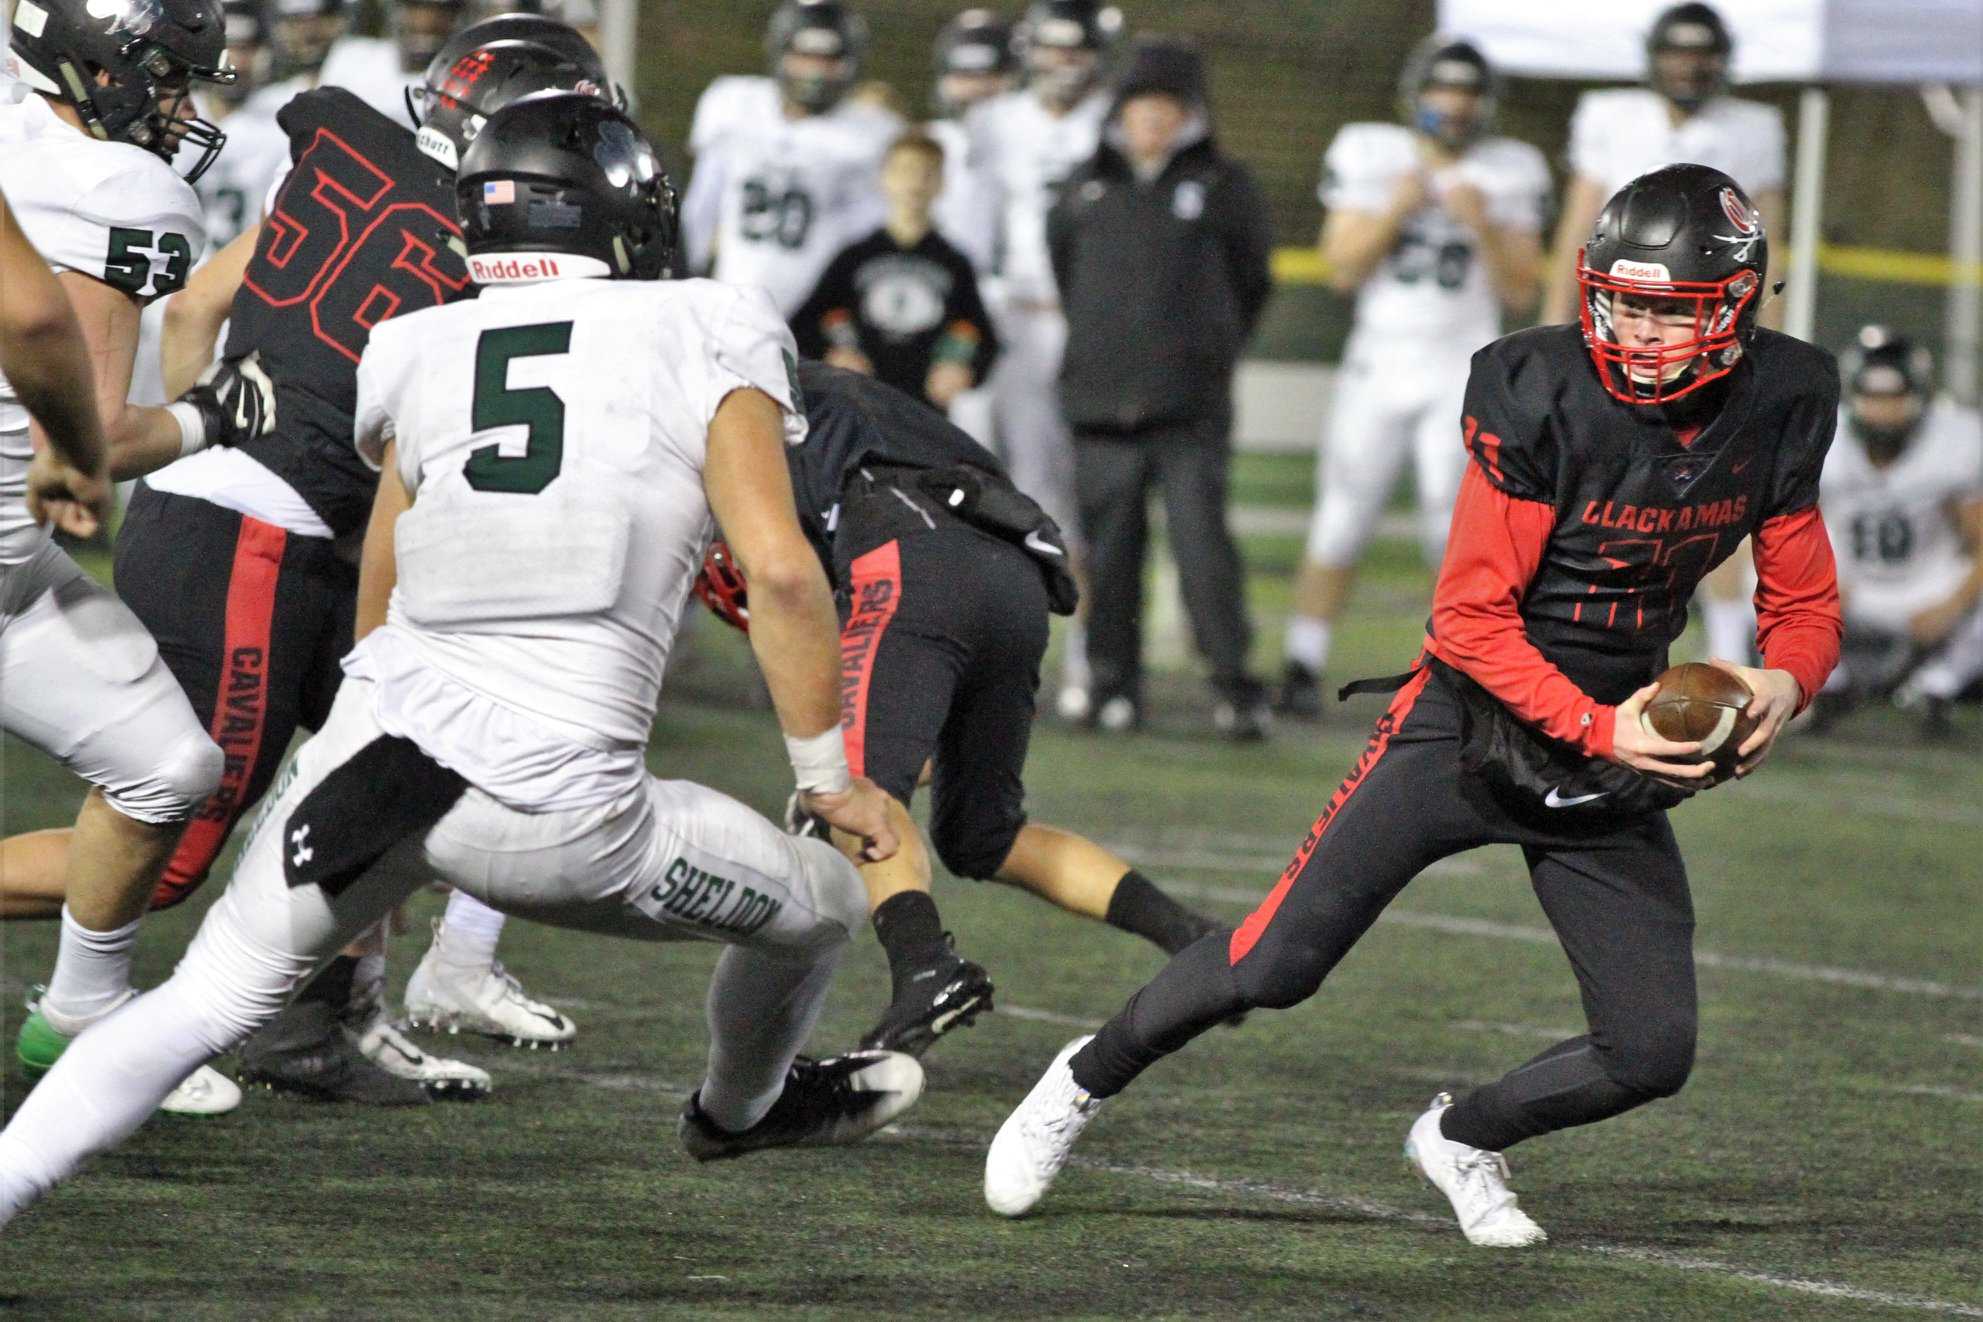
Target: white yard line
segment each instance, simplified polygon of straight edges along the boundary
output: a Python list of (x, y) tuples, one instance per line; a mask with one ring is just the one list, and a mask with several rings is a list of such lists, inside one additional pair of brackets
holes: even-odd
[(1983, 1092), (1969, 1091), (1943, 1085), (1888, 1085), (1877, 1088), (1879, 1092), (1939, 1098), (1971, 1103), (1983, 1103)]
[(993, 1013), (1001, 1017), (1054, 1024), (1077, 1028), (1091, 1032), (1100, 1028), (1104, 1020), (1064, 1014), (1058, 1012), (1022, 1006), (1011, 1005), (1000, 1002), (995, 1005)]
[(1555, 1028), (1539, 1025), (1470, 1020), (1451, 1022), (1450, 1027), (1469, 1032), (1488, 1033), (1556, 1042), (1579, 1036), (1587, 1030), (1580, 1028)]
[(1983, 1036), (1960, 1033), (1945, 1034), (1943, 1040), (1954, 1044), (1978, 1048), (1983, 1048)]

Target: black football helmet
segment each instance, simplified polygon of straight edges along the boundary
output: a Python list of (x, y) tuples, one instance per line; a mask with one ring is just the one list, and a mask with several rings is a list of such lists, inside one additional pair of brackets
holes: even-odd
[[(676, 195), (654, 148), (623, 110), (593, 95), (547, 93), (518, 100), (492, 114), (463, 155), (455, 189), (471, 275), (479, 283), (562, 274), (603, 274), (615, 278), (658, 279), (667, 276), (676, 242)], [(558, 269), (558, 258), (578, 258)]]
[(468, 13), (468, 0), (393, 0), (388, 6), (390, 34), (399, 53), (402, 72), (415, 75), (426, 69), (453, 35), (460, 30)]
[(9, 63), (15, 76), (33, 90), (74, 108), (94, 138), (134, 144), (170, 162), (187, 143), (198, 156), (185, 178), (196, 181), (210, 166), (225, 142), (225, 134), (209, 120), (186, 116), (193, 81), (225, 87), (236, 79), (226, 60), (226, 24), (217, 0), (17, 0), (13, 12)]
[[(1906, 335), (1883, 325), (1866, 325), (1839, 358), (1840, 374), (1846, 399), (1847, 414), (1854, 431), (1875, 457), (1885, 461), (1897, 456), (1914, 437), (1925, 414), (1933, 384), (1934, 362), (1930, 351)], [(1898, 408), (1871, 405), (1870, 399), (1901, 397), (1906, 402)]]
[(484, 20), (456, 33), (431, 60), (421, 85), (407, 91), (408, 109), (417, 128), (416, 139), (421, 151), (449, 169), (456, 169), (464, 152), (490, 116), (503, 107), (526, 96), (551, 91), (589, 95), (623, 108), (624, 96), (611, 80), (596, 49), (570, 26), (536, 15), (515, 13)]
[[(842, 100), (859, 78), (868, 41), (866, 21), (839, 0), (783, 0), (769, 22), (764, 41), (771, 74), (783, 95), (794, 104), (815, 115), (830, 110)], [(834, 73), (798, 77), (786, 71), (786, 55), (814, 56), (837, 62)]]
[(225, 104), (238, 105), (257, 89), (269, 81), (273, 59), (262, 0), (222, 0), (226, 48), (229, 66), (236, 75), (233, 82), (216, 86), (215, 95)]
[[(1017, 68), (1012, 49), (1013, 28), (990, 9), (974, 8), (960, 12), (939, 32), (933, 47), (934, 101), (939, 114), (952, 117), (961, 116), (974, 102), (1003, 89)], [(971, 96), (960, 95), (959, 84), (988, 89)]]
[[(1648, 81), (1656, 91), (1688, 114), (1697, 110), (1708, 101), (1726, 91), (1734, 46), (1732, 34), (1715, 8), (1697, 1), (1672, 5), (1658, 16), (1647, 36)], [(1685, 58), (1662, 61), (1661, 56)]]
[[(1123, 18), (1117, 7), (1100, 5), (1096, 0), (1032, 0), (1015, 29), (1013, 47), (1029, 85), (1051, 100), (1066, 105), (1079, 100), (1101, 81), (1108, 56), (1123, 33)], [(1046, 52), (1092, 51), (1093, 60), (1073, 62)]]
[[(1707, 166), (1680, 163), (1642, 175), (1615, 194), (1601, 210), (1589, 241), (1579, 253), (1580, 317), (1585, 340), (1604, 386), (1616, 398), (1634, 404), (1658, 404), (1677, 399), (1732, 371), (1755, 333), (1769, 248), (1759, 212), (1731, 177)], [(1620, 344), (1615, 324), (1614, 306), (1621, 297), (1652, 306), (1662, 318), (1682, 313), (1692, 318), (1693, 335), (1674, 344)]]
[[(1399, 84), (1400, 106), (1405, 119), (1411, 127), (1453, 152), (1463, 151), (1484, 132), (1493, 115), (1500, 92), (1500, 78), (1476, 44), (1435, 34), (1420, 42), (1406, 62)], [(1451, 88), (1475, 93), (1478, 99), (1472, 113), (1458, 115), (1442, 112), (1425, 102), (1425, 93), (1432, 88)]]

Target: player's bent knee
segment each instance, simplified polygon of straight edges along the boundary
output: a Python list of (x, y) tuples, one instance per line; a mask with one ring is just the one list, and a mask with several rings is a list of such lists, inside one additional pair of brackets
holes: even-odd
[(225, 758), (220, 748), (203, 732), (195, 729), (183, 734), (167, 747), (140, 779), (102, 786), (106, 801), (123, 815), (142, 822), (161, 825), (185, 821), (219, 786)]
[(1306, 944), (1288, 940), (1276, 940), (1269, 935), (1233, 967), (1238, 986), (1248, 1005), (1258, 1008), (1285, 1009), (1305, 1001), (1317, 992), (1333, 965), (1322, 952)]
[(932, 829), (932, 845), (945, 868), (955, 876), (978, 881), (989, 880), (996, 875), (1010, 855), (1019, 831), (1025, 822), (1021, 819), (993, 830), (964, 831), (937, 824)]
[(1646, 1098), (1667, 1097), (1678, 1093), (1689, 1079), (1695, 1058), (1696, 1026), (1692, 1016), (1662, 1016), (1635, 1027), (1602, 1056), (1605, 1071), (1621, 1086)]

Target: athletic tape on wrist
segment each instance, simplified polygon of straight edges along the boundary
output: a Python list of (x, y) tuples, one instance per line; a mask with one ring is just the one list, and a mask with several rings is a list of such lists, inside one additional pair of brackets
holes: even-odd
[(180, 457), (184, 457), (206, 448), (208, 441), (203, 420), (199, 409), (190, 403), (177, 402), (167, 406), (167, 410), (176, 420), (181, 431)]
[(801, 738), (788, 735), (784, 737), (798, 790), (819, 793), (842, 793), (852, 786), (852, 778), (839, 725), (814, 736)]

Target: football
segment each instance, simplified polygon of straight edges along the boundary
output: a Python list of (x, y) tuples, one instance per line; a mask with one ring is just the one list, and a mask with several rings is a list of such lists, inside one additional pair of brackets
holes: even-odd
[(1747, 712), (1754, 693), (1740, 677), (1712, 665), (1696, 662), (1672, 666), (1657, 677), (1659, 690), (1645, 708), (1640, 719), (1646, 731), (1674, 741), (1701, 741), (1705, 758), (1732, 771), (1737, 749), (1755, 728), (1756, 721)]

